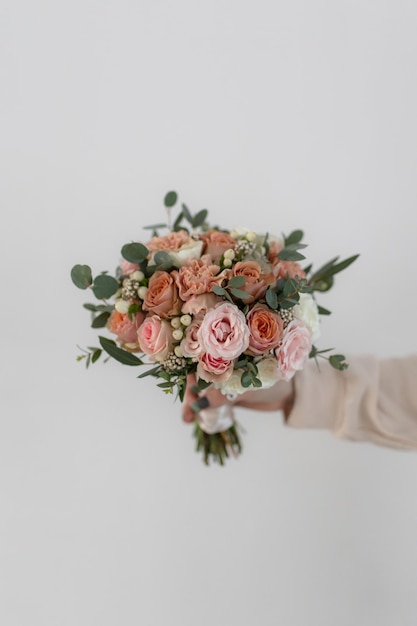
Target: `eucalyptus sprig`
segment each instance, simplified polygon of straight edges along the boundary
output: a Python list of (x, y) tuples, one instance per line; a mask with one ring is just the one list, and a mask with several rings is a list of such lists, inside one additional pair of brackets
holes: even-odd
[(212, 291), (217, 295), (222, 296), (229, 300), (230, 302), (234, 303), (232, 296), (236, 299), (242, 300), (246, 300), (250, 297), (248, 293), (241, 289), (245, 284), (246, 280), (244, 276), (234, 276), (224, 286), (216, 285), (212, 287)]
[(348, 364), (345, 359), (346, 357), (341, 354), (336, 354), (325, 356), (326, 353), (331, 352), (333, 348), (321, 350), (318, 350), (314, 344), (309, 355), (309, 358), (314, 358), (317, 366), (319, 369), (318, 357), (327, 360), (332, 367), (337, 370), (342, 371), (348, 368)]

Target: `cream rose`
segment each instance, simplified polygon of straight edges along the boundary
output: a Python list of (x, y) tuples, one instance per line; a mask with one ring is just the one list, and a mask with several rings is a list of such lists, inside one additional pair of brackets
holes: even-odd
[(316, 341), (320, 335), (320, 326), (318, 307), (313, 296), (307, 293), (301, 293), (299, 303), (292, 308), (295, 318), (296, 318), (304, 322), (310, 330), (312, 334), (312, 342)]
[(265, 357), (255, 363), (258, 369), (258, 377), (262, 383), (262, 388), (266, 389), (271, 387), (276, 384), (279, 379), (281, 378), (278, 367), (277, 359), (272, 356), (270, 357)]
[(164, 251), (170, 255), (174, 266), (181, 268), (189, 259), (200, 259), (204, 242), (191, 238), (186, 231), (179, 231), (177, 232), (172, 232), (163, 237), (153, 237), (146, 245), (150, 252), (149, 265), (155, 264), (154, 258), (157, 252)]

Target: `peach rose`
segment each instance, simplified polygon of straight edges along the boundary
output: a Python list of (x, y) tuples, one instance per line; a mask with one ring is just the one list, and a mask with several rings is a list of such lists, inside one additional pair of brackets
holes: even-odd
[(149, 280), (147, 293), (143, 303), (143, 309), (151, 312), (161, 317), (166, 318), (180, 314), (182, 304), (178, 295), (178, 290), (173, 277), (170, 273), (163, 271), (156, 271)]
[(196, 240), (189, 236), (186, 231), (182, 230), (177, 232), (172, 232), (165, 236), (161, 237), (153, 237), (146, 245), (150, 253), (149, 264), (153, 265), (155, 254), (160, 251), (164, 251), (168, 253), (172, 259), (173, 263), (176, 267), (181, 267), (187, 260), (200, 258), (203, 246), (203, 242)]
[(157, 315), (153, 315), (147, 317), (138, 329), (137, 335), (141, 351), (149, 355), (151, 361), (164, 361), (172, 350), (173, 342), (171, 325), (167, 321), (163, 320)]
[(222, 382), (227, 380), (232, 374), (234, 365), (233, 361), (214, 356), (208, 353), (204, 353), (200, 358), (197, 367), (197, 376), (208, 382)]
[(193, 296), (186, 301), (183, 305), (181, 311), (184, 314), (198, 315), (201, 312), (205, 312), (219, 303), (223, 302), (223, 299), (213, 293), (204, 293), (204, 294)]
[(282, 341), (279, 347), (276, 348), (275, 353), (278, 363), (278, 368), (281, 375), (282, 379), (288, 381), (294, 376), (295, 372), (302, 369), (309, 355), (312, 345), (312, 336), (310, 331), (304, 323), (298, 320), (292, 320), (285, 329)]
[(118, 311), (113, 310), (107, 322), (107, 327), (110, 332), (117, 335), (117, 340), (122, 344), (132, 344), (128, 347), (133, 350), (135, 343), (139, 348), (137, 336), (137, 332), (145, 318), (145, 314), (142, 312), (137, 312), (131, 320), (128, 314), (119, 313)]
[(198, 339), (204, 351), (218, 358), (226, 360), (233, 360), (246, 350), (249, 344), (249, 329), (246, 323), (245, 317), (237, 306), (228, 302), (222, 302), (206, 313), (197, 334)]
[(249, 296), (244, 302), (249, 304), (262, 297), (265, 293), (269, 285), (273, 284), (275, 280), (273, 273), (263, 274), (260, 264), (254, 261), (242, 261), (235, 264), (231, 271), (231, 276), (243, 276), (246, 280), (245, 284), (240, 289), (246, 292)]
[(189, 260), (177, 271), (171, 272), (175, 277), (176, 283), (179, 289), (180, 298), (186, 302), (192, 296), (198, 295), (211, 292), (213, 286), (221, 284), (223, 280), (227, 278), (226, 272), (220, 272), (220, 266), (212, 263), (210, 256), (205, 255), (199, 259)]
[(200, 238), (204, 243), (204, 249), (203, 247), (204, 254), (207, 254), (211, 256), (213, 260), (218, 261), (227, 249), (234, 249), (236, 245), (236, 242), (228, 233), (216, 230), (210, 230), (205, 233), (200, 234)]
[(258, 356), (262, 355), (276, 348), (279, 344), (283, 334), (283, 322), (281, 317), (267, 306), (262, 304), (256, 304), (249, 312), (246, 317), (248, 326), (250, 331), (249, 346), (247, 352), (253, 355)]
[(202, 322), (203, 316), (195, 317), (185, 331), (185, 336), (180, 345), (184, 357), (189, 358), (196, 358), (200, 356), (202, 352), (202, 348), (200, 342), (198, 338), (198, 331)]

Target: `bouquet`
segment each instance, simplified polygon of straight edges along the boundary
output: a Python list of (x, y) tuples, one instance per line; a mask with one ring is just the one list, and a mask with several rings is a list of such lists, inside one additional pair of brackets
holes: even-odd
[[(280, 380), (288, 381), (303, 367), (308, 358), (327, 358), (332, 366), (340, 370), (348, 367), (344, 356), (317, 349), (315, 343), (319, 335), (320, 316), (330, 315), (330, 311), (316, 304), (315, 292), (326, 292), (332, 287), (335, 275), (349, 266), (358, 255), (340, 261), (337, 256), (314, 272), (311, 263), (303, 267), (305, 246), (301, 229), (280, 237), (240, 228), (229, 230), (208, 225), (208, 210), (204, 209), (193, 215), (183, 202), (176, 217), (172, 222), (172, 210), (178, 203), (178, 194), (172, 191), (166, 194), (164, 201), (168, 217), (167, 222), (143, 227), (151, 233), (146, 243), (132, 241), (122, 246), (120, 262), (113, 276), (104, 271), (94, 277), (89, 265), (75, 265), (71, 271), (71, 279), (78, 288), (90, 291), (99, 302), (83, 304), (92, 315), (91, 326), (95, 329), (106, 328), (116, 339), (98, 336), (100, 346), (85, 348), (77, 358), (88, 366), (104, 356), (130, 366), (151, 365), (137, 378), (154, 377), (162, 390), (183, 400), (189, 373), (196, 373), (196, 394), (212, 384), (230, 399), (249, 390), (270, 387)], [(238, 426), (232, 412), (218, 412), (216, 419), (205, 420), (203, 411), (195, 413), (194, 434), (205, 462), (212, 458), (223, 464), (226, 457), (240, 453), (241, 443)]]

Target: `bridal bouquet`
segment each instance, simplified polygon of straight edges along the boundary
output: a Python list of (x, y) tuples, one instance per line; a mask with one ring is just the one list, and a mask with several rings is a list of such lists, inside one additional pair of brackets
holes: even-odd
[[(92, 315), (91, 326), (95, 329), (106, 328), (116, 339), (99, 336), (100, 347), (88, 347), (77, 359), (85, 361), (87, 368), (104, 354), (128, 366), (152, 365), (138, 377), (150, 376), (157, 379), (157, 385), (166, 393), (174, 393), (183, 401), (188, 374), (196, 373), (198, 393), (212, 384), (230, 398), (254, 389), (270, 387), (280, 380), (288, 381), (302, 368), (308, 358), (326, 357), (333, 367), (342, 370), (347, 367), (344, 356), (316, 349), (315, 342), (319, 335), (319, 317), (331, 313), (317, 304), (314, 293), (327, 291), (332, 287), (334, 275), (348, 267), (359, 255), (340, 261), (336, 257), (314, 272), (311, 264), (303, 266), (303, 231), (296, 230), (287, 236), (278, 237), (241, 228), (230, 230), (209, 226), (207, 209), (192, 214), (183, 203), (175, 220), (171, 221), (172, 210), (178, 203), (178, 194), (169, 191), (164, 201), (168, 216), (167, 222), (144, 227), (152, 233), (147, 243), (131, 242), (121, 247), (121, 259), (113, 276), (104, 271), (94, 277), (89, 265), (75, 265), (71, 272), (72, 281), (79, 289), (88, 289), (100, 303), (87, 303), (83, 305)], [(206, 463), (211, 457), (223, 464), (229, 453), (236, 455), (241, 449), (238, 427), (231, 412), (215, 420), (205, 420), (203, 411), (196, 414), (194, 437)]]

